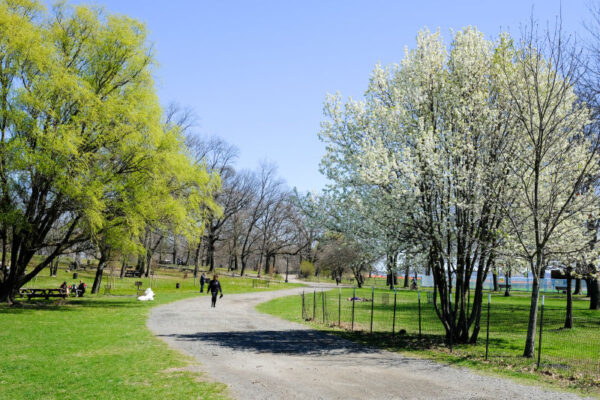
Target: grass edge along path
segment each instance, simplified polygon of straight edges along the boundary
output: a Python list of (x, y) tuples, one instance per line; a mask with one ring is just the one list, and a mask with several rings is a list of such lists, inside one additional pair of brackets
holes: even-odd
[[(262, 303), (256, 306), (257, 311), (290, 321), (306, 325), (316, 330), (327, 332), (363, 345), (400, 353), (415, 358), (428, 359), (445, 364), (460, 367), (465, 367), (480, 374), (508, 378), (522, 384), (538, 386), (549, 389), (575, 393), (585, 396), (600, 398), (598, 382), (591, 384), (587, 382), (578, 382), (572, 379), (567, 379), (545, 371), (539, 371), (532, 367), (516, 368), (500, 360), (491, 359), (487, 361), (456, 346), (452, 354), (446, 346), (436, 346), (434, 342), (424, 346), (416, 346), (417, 339), (410, 335), (396, 335), (392, 337), (391, 333), (374, 332), (373, 334), (363, 331), (351, 331), (347, 329), (338, 329), (337, 324), (325, 325), (311, 321), (304, 321), (301, 316), (302, 305), (300, 296), (293, 295), (278, 298)], [(398, 293), (413, 294), (413, 292), (399, 290)], [(337, 299), (337, 289), (328, 292), (334, 293)], [(485, 341), (485, 331), (482, 337)]]
[[(152, 307), (200, 295), (196, 287), (183, 291), (157, 291), (154, 302), (140, 302), (133, 296), (89, 296), (79, 299), (21, 302), (15, 306), (0, 305), (0, 399), (122, 399), (169, 398), (192, 399), (222, 399), (229, 398), (225, 384), (210, 381), (200, 372), (199, 364), (191, 358), (171, 349), (147, 328), (146, 321)], [(222, 277), (225, 294), (251, 291), (250, 281)], [(295, 286), (296, 285), (273, 285), (270, 290)]]

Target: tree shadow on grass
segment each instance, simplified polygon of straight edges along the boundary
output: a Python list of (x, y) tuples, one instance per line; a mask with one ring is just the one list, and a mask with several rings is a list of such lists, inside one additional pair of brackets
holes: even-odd
[(76, 311), (85, 308), (133, 308), (148, 307), (148, 305), (138, 301), (133, 297), (129, 298), (115, 299), (71, 298), (73, 299), (58, 299), (48, 300), (42, 299), (30, 300), (22, 299), (18, 300), (12, 305), (0, 305), (0, 314), (23, 314), (36, 311), (59, 311), (63, 312)]
[(268, 353), (294, 355), (361, 354), (367, 354), (379, 351), (373, 348), (365, 347), (326, 333), (309, 330), (297, 330), (275, 331), (263, 330), (259, 331), (221, 332), (163, 335), (167, 337), (173, 337), (177, 340), (186, 341), (197, 341), (229, 348), (238, 351), (251, 351), (261, 353)]

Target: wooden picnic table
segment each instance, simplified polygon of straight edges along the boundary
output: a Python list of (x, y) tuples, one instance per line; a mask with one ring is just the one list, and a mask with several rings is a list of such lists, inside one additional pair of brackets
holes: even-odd
[(567, 287), (568, 286), (555, 286), (555, 291), (556, 289), (558, 293), (562, 293), (560, 292), (566, 293)]
[(126, 270), (124, 273), (124, 277), (140, 277), (142, 276), (142, 272), (141, 271), (131, 270)]
[(42, 288), (23, 288), (19, 290), (19, 297), (26, 297), (30, 300), (37, 297), (41, 298), (45, 298), (47, 301), (51, 297), (56, 297), (67, 298), (67, 291), (59, 288), (50, 288), (46, 289)]

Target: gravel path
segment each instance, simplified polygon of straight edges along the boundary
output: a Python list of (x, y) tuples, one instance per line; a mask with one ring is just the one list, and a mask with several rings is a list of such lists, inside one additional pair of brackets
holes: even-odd
[(277, 297), (300, 293), (303, 288), (289, 290), (228, 295), (218, 301), (216, 308), (210, 308), (210, 297), (199, 297), (161, 306), (153, 309), (148, 321), (149, 328), (171, 346), (194, 357), (202, 363), (201, 369), (213, 379), (227, 384), (233, 397), (239, 399), (545, 399), (580, 399), (572, 394), (548, 391), (535, 387), (521, 385), (504, 379), (478, 375), (468, 370), (445, 366), (431, 361), (409, 358), (396, 353), (361, 346), (329, 334), (312, 330), (305, 326), (258, 313), (254, 308), (257, 304)]

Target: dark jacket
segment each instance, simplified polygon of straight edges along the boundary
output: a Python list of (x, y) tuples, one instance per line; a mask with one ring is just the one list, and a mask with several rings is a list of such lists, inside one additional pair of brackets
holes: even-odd
[(201, 275), (200, 279), (200, 283), (203, 284), (204, 284), (209, 280), (203, 275), (205, 274)]
[(211, 280), (208, 284), (207, 291), (209, 291), (213, 293), (216, 293), (221, 292), (222, 295), (222, 289), (219, 281), (217, 280)]

